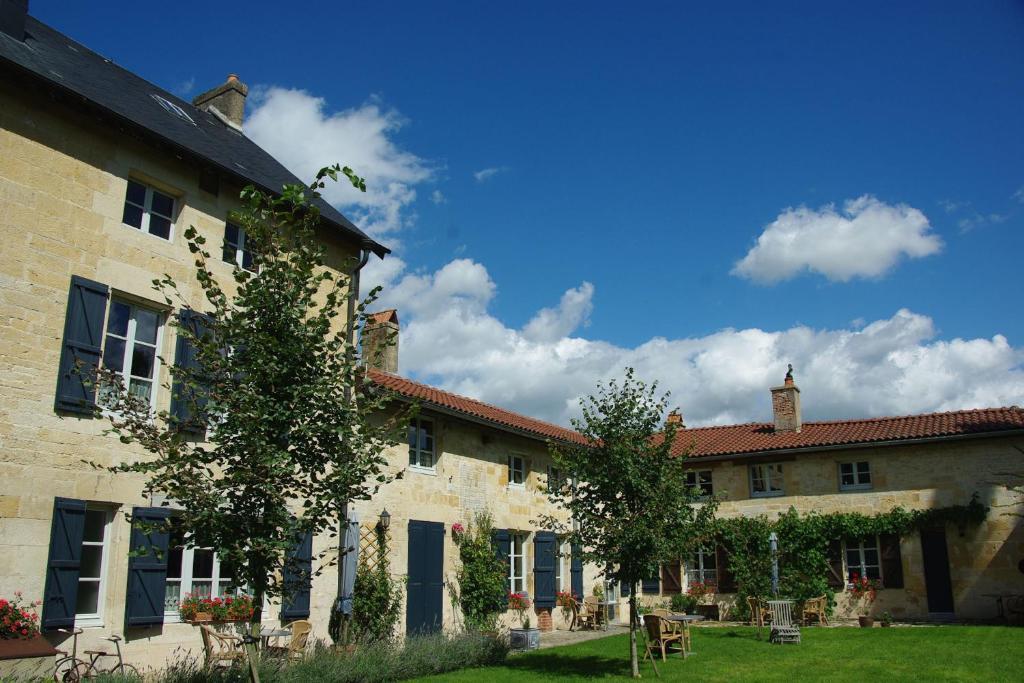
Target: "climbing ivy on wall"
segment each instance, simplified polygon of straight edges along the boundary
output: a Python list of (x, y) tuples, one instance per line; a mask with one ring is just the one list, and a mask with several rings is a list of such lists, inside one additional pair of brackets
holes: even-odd
[(820, 513), (813, 511), (801, 515), (792, 507), (773, 521), (766, 516), (715, 519), (715, 533), (722, 550), (719, 555), (729, 583), (734, 583), (739, 599), (737, 607), (741, 615), (747, 612), (747, 597), (767, 598), (770, 594), (772, 561), (768, 536), (774, 531), (778, 535), (780, 593), (784, 597), (799, 601), (825, 594), (833, 601), (834, 591), (829, 584), (830, 562), (830, 546), (834, 546), (842, 539), (860, 539), (889, 534), (900, 535), (939, 525), (952, 524), (961, 531), (984, 521), (989, 511), (975, 493), (967, 504), (921, 510), (909, 510), (898, 506), (887, 512), (870, 515), (853, 512)]

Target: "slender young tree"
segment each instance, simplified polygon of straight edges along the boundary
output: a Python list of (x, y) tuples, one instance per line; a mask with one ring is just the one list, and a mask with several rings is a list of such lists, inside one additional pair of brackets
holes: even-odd
[(114, 472), (143, 475), (146, 494), (159, 494), (177, 508), (173, 519), (191, 546), (213, 547), (238, 584), (252, 592), (257, 606), (252, 621), (257, 627), (264, 597), (290, 598), (301, 584), (337, 560), (338, 547), (318, 551), (313, 556), (315, 571), (298, 562), (291, 551), (299, 538), (327, 533), (334, 538), (348, 502), (367, 499), (391, 479), (383, 474), (385, 449), (397, 442), (407, 418), (387, 405), (387, 396), (363, 380), (361, 360), (348, 324), (365, 325), (366, 309), (379, 290), (354, 306), (355, 320), (349, 321), (348, 311), (357, 296), (351, 277), (326, 268), (319, 210), (311, 202), (329, 179), (335, 182), (342, 173), (357, 188), (365, 191), (365, 183), (349, 169), (337, 165), (320, 170), (311, 186), (287, 185), (278, 196), (249, 186), (240, 193), (244, 207), (231, 217), (243, 230), (253, 264), (233, 267), (230, 284), (220, 284), (204, 237), (191, 226), (183, 234), (195, 259), (195, 276), (206, 302), (196, 310), (190, 309), (170, 275), (154, 281), (154, 288), (180, 313), (169, 322), (178, 335), (177, 362), (170, 365), (172, 410), (154, 413), (147, 400), (126, 387), (119, 374), (102, 368), (97, 373), (100, 408), (123, 443), (137, 443), (150, 455), (104, 467)]
[(554, 465), (570, 475), (568, 483), (547, 489), (550, 500), (569, 515), (570, 522), (556, 515), (545, 516), (540, 523), (562, 535), (582, 552), (582, 560), (606, 568), (606, 577), (630, 587), (630, 658), (633, 677), (640, 677), (637, 650), (637, 585), (645, 578), (657, 575), (662, 562), (675, 561), (712, 534), (716, 501), (700, 499), (699, 491), (687, 487), (684, 467), (687, 454), (672, 455), (678, 425), (662, 421), (668, 407), (668, 394), (656, 399), (657, 383), (650, 386), (634, 378), (634, 370), (627, 368), (622, 382), (599, 383), (597, 393), (582, 400), (582, 417), (571, 422), (584, 439), (583, 443), (551, 446)]

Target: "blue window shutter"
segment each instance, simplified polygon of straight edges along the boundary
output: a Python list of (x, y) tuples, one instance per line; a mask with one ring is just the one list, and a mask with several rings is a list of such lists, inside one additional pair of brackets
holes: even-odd
[(162, 624), (164, 619), (164, 604), (170, 534), (166, 524), (171, 512), (165, 508), (145, 508), (135, 507), (132, 513), (132, 527), (130, 537), (130, 553), (128, 563), (128, 579), (126, 597), (126, 626), (146, 626)]
[(55, 401), (55, 410), (91, 416), (95, 403), (95, 372), (100, 362), (103, 328), (109, 290), (106, 285), (76, 276), (72, 276), (68, 298)]
[(583, 583), (583, 564), (581, 554), (581, 547), (577, 544), (572, 544), (571, 548), (570, 571), (570, 581), (571, 591), (574, 597), (581, 600), (585, 597)]
[[(206, 393), (201, 386), (190, 387), (176, 379), (173, 381), (170, 412), (180, 430), (187, 433), (204, 436), (206, 431), (205, 415), (193, 415), (193, 406), (201, 413), (205, 412), (207, 400)], [(199, 368), (198, 351), (188, 338), (179, 329), (176, 342), (175, 359), (175, 366), (194, 372), (191, 376), (194, 385), (199, 382), (198, 372)], [(210, 332), (209, 317), (192, 310), (184, 309), (179, 314), (179, 324), (201, 339)]]
[(660, 592), (660, 581), (659, 577), (656, 573), (653, 577), (649, 578), (643, 579), (641, 583), (641, 590), (643, 594), (652, 595), (658, 595)]
[(41, 625), (44, 630), (73, 627), (74, 625), (86, 506), (85, 501), (63, 498), (55, 498), (44, 592)]
[(545, 531), (535, 533), (534, 544), (534, 603), (538, 608), (549, 609), (554, 607), (556, 597), (555, 582), (556, 540), (554, 533)]
[(509, 530), (505, 529), (496, 529), (492, 531), (492, 545), (494, 546), (496, 555), (500, 561), (507, 565), (509, 560), (510, 539), (511, 539)]
[(280, 615), (280, 619), (304, 619), (310, 616), (310, 604), (312, 561), (312, 532), (306, 532), (286, 555), (286, 560), (283, 574), (285, 594), (282, 598), (282, 605)]

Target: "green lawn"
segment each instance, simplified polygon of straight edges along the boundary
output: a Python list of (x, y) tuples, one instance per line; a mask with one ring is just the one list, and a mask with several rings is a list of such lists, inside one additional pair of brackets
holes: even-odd
[[(753, 628), (695, 628), (692, 635), (695, 655), (684, 661), (676, 655), (657, 665), (662, 679), (668, 681), (821, 681), (905, 680), (910, 681), (1024, 681), (1024, 628), (944, 626), (923, 627), (804, 629), (801, 645), (775, 645), (756, 639)], [(620, 635), (573, 645), (514, 656), (501, 666), (466, 670), (427, 679), (441, 681), (541, 681), (590, 678), (620, 679), (629, 677), (628, 636)], [(640, 665), (643, 678), (655, 678), (649, 661)]]

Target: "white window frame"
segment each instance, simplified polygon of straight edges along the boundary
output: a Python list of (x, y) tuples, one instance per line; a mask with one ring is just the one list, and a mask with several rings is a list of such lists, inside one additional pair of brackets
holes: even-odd
[[(238, 224), (227, 221), (225, 225), (224, 242), (222, 248), (222, 260), (226, 263), (231, 263), (252, 273), (258, 273), (258, 268), (254, 261), (251, 268), (245, 268), (244, 263), (244, 255), (248, 249), (247, 244), (248, 238), (244, 228)], [(227, 230), (228, 226), (234, 227), (238, 232), (238, 242), (235, 248), (234, 260), (230, 261), (223, 258), (223, 253), (224, 247), (228, 246), (227, 235)]]
[[(417, 437), (416, 446), (409, 444), (409, 468), (414, 471), (430, 474), (436, 474), (437, 460), (437, 437), (436, 422), (431, 419), (416, 417), (410, 421), (409, 428), (416, 431)], [(423, 423), (430, 424), (431, 448), (430, 452), (419, 447), (419, 431)], [(422, 455), (429, 453), (431, 465), (427, 466), (422, 464)]]
[[(717, 588), (718, 574), (716, 551), (700, 548), (692, 553), (686, 564), (685, 576), (687, 589), (692, 582), (700, 582), (713, 585)], [(706, 561), (709, 556), (713, 559), (714, 566), (709, 568)], [(707, 578), (709, 571), (711, 578)]]
[[(701, 470), (688, 470), (686, 473), (686, 484), (688, 488), (696, 488), (701, 491), (700, 499), (709, 499), (714, 495), (713, 480), (713, 470), (709, 469), (703, 469)], [(707, 492), (704, 491), (704, 482), (701, 481), (701, 475), (707, 475), (707, 485), (711, 490)]]
[[(843, 539), (843, 558), (846, 584), (849, 589), (851, 585), (851, 575), (855, 569), (859, 576), (871, 578), (866, 569), (877, 566), (878, 572), (877, 580), (881, 582), (883, 578), (883, 573), (880, 540), (877, 536), (860, 539)], [(877, 564), (867, 565), (865, 558), (865, 549), (871, 549), (872, 542), (876, 553)], [(856, 551), (858, 555), (858, 561), (857, 565), (850, 565), (849, 556), (850, 551)]]
[[(178, 199), (170, 193), (153, 187), (149, 184), (136, 179), (129, 178), (128, 182), (143, 186), (145, 190), (144, 204), (142, 205), (128, 199), (128, 185), (125, 186), (125, 196), (124, 203), (142, 209), (141, 225), (139, 227), (123, 222), (123, 214), (122, 219), (123, 224), (130, 228), (152, 236), (163, 241), (165, 238), (150, 232), (150, 214), (154, 213), (159, 216), (165, 218), (169, 221), (169, 231), (166, 241), (173, 243), (176, 231), (174, 217), (176, 213)], [(154, 191), (171, 199), (171, 213), (167, 215), (153, 211), (152, 207)]]
[[(838, 464), (839, 488), (840, 491), (854, 491), (871, 490), (873, 479), (870, 465), (870, 461), (854, 461), (850, 462), (842, 462)], [(852, 475), (854, 480), (854, 484), (843, 484), (843, 467), (850, 467), (852, 471)], [(861, 472), (860, 467), (862, 464), (867, 466), (866, 476), (867, 474), (867, 482), (861, 480), (865, 473)]]
[(78, 615), (76, 604), (74, 607), (76, 611), (74, 625), (78, 628), (92, 628), (104, 626), (103, 616), (106, 596), (111, 533), (114, 514), (109, 508), (91, 505), (87, 504), (86, 511), (93, 511), (102, 512), (106, 518), (103, 527), (103, 538), (102, 542), (83, 541), (81, 546), (101, 547), (100, 568), (100, 574), (98, 579), (78, 577), (78, 584), (95, 581), (99, 584), (97, 594), (97, 613)]
[[(137, 322), (135, 312), (139, 308), (157, 315), (156, 337), (154, 346), (154, 360), (153, 375), (152, 379), (139, 377), (137, 379), (151, 382), (149, 399), (151, 415), (155, 415), (157, 410), (157, 399), (159, 390), (161, 366), (160, 362), (165, 322), (165, 314), (161, 310), (118, 297), (113, 295), (108, 302), (105, 314), (103, 330), (103, 348), (101, 354), (101, 363), (105, 363), (108, 336), (125, 341), (125, 354), (122, 359), (121, 370), (114, 370), (121, 378), (126, 391), (130, 390), (132, 353), (136, 344), (151, 346), (148, 342), (136, 341)], [(109, 317), (116, 302), (130, 307), (128, 326), (125, 337), (108, 331)], [(105, 409), (106, 414), (111, 412)]]
[(566, 592), (571, 590), (571, 580), (570, 567), (571, 559), (570, 555), (571, 551), (570, 544), (562, 539), (557, 539), (557, 551), (555, 569), (555, 582), (556, 592)]
[[(784, 480), (784, 471), (782, 463), (759, 463), (748, 466), (748, 478), (751, 498), (776, 497), (785, 495)], [(755, 470), (760, 470), (761, 474), (761, 478), (765, 483), (766, 491), (756, 491), (754, 486), (755, 474)]]
[[(510, 532), (509, 541), (509, 583), (510, 593), (527, 593), (526, 572), (526, 555), (527, 541), (528, 534), (515, 532)], [(516, 544), (518, 540), (520, 544), (519, 552), (516, 554)]]
[[(165, 579), (167, 584), (175, 582), (179, 583), (178, 604), (185, 595), (192, 592), (194, 579), (193, 574), (194, 555), (196, 550), (213, 550), (208, 547), (196, 547), (187, 545), (182, 547), (181, 577), (177, 579)], [(221, 562), (216, 552), (213, 552), (212, 578), (201, 577), (200, 581), (212, 581), (210, 598), (223, 597), (228, 594), (223, 592), (221, 584), (223, 580), (220, 575), (221, 569)], [(180, 615), (177, 605), (173, 610), (168, 607), (165, 587), (164, 612), (165, 623), (175, 623), (180, 622)], [(236, 587), (236, 592), (243, 589)]]
[[(508, 457), (508, 486), (511, 488), (525, 488), (526, 480), (526, 459), (520, 455), (510, 454)], [(514, 476), (518, 471), (521, 482), (514, 482)], [(518, 461), (518, 467), (515, 466)]]

